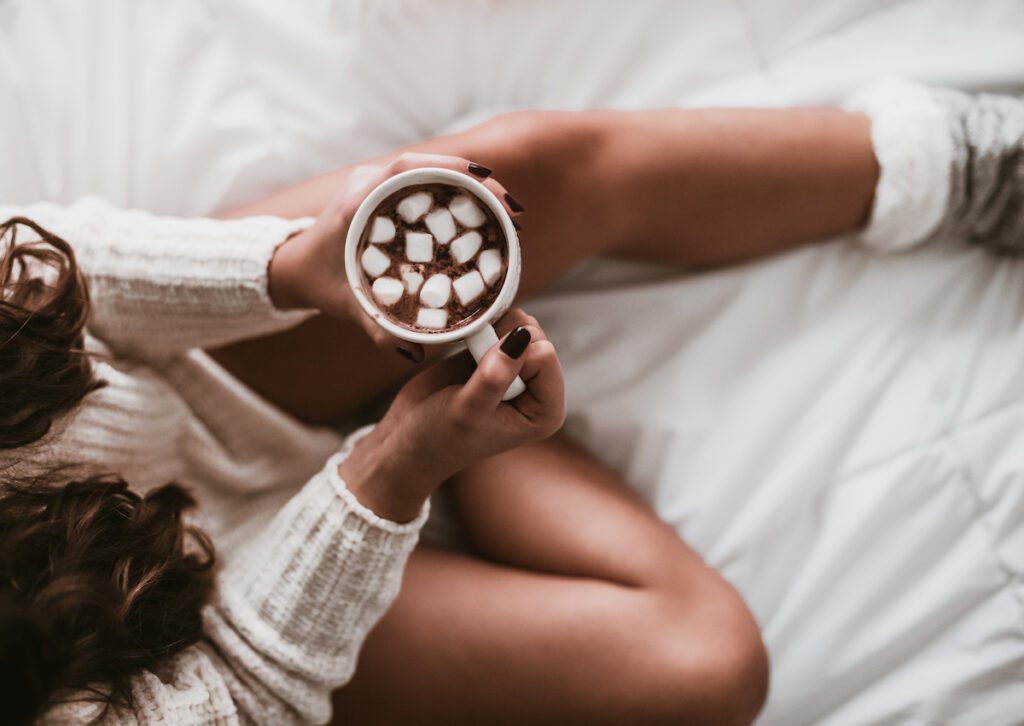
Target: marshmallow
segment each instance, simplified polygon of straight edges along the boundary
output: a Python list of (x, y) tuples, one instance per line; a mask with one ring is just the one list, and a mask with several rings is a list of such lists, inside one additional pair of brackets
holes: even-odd
[(453, 287), (456, 295), (462, 304), (466, 305), (474, 300), (484, 292), (485, 286), (484, 281), (481, 274), (475, 270), (456, 279), (453, 283)]
[(449, 301), (451, 293), (451, 280), (447, 275), (441, 274), (435, 274), (425, 281), (420, 290), (420, 300), (429, 307), (438, 308), (444, 305)]
[(397, 205), (396, 210), (401, 217), (407, 222), (412, 223), (418, 220), (429, 210), (433, 203), (433, 198), (428, 192), (417, 192), (405, 198)]
[(477, 231), (471, 231), (462, 235), (451, 242), (450, 248), (452, 256), (460, 263), (465, 263), (471, 259), (478, 251), (482, 243), (482, 237)]
[(372, 292), (377, 301), (383, 305), (388, 306), (392, 305), (400, 300), (404, 294), (405, 288), (404, 284), (395, 278), (382, 276), (377, 278), (372, 285)]
[(428, 229), (441, 244), (447, 244), (455, 235), (457, 230), (452, 215), (447, 209), (441, 208), (428, 214), (425, 219), (425, 223)]
[(402, 277), (410, 294), (416, 294), (423, 282), (423, 276), (408, 265), (404, 265), (402, 271)]
[(447, 311), (443, 309), (421, 308), (418, 313), (417, 320), (418, 325), (425, 328), (438, 329), (442, 329), (446, 326), (448, 315)]
[(406, 256), (409, 261), (418, 262), (430, 262), (433, 258), (433, 238), (431, 234), (418, 232), (406, 232), (405, 236), (406, 248)]
[(472, 228), (479, 227), (486, 219), (484, 212), (480, 209), (478, 205), (467, 196), (463, 195), (459, 195), (452, 200), (449, 205), (449, 209), (451, 213), (463, 226)]
[(361, 263), (363, 268), (370, 277), (378, 277), (388, 270), (391, 264), (390, 258), (376, 247), (367, 247), (362, 256)]
[(369, 242), (374, 243), (382, 243), (389, 242), (395, 238), (395, 226), (393, 222), (390, 218), (378, 216), (374, 219), (369, 238)]
[(488, 285), (494, 284), (501, 272), (502, 261), (501, 254), (497, 249), (489, 249), (480, 253), (477, 263), (479, 271)]

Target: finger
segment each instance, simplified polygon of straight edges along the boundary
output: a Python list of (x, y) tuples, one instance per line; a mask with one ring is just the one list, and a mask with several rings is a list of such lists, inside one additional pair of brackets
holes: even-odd
[(397, 411), (399, 416), (435, 393), (451, 386), (463, 384), (468, 380), (475, 368), (474, 361), (467, 351), (445, 359), (438, 363), (427, 367), (403, 385), (392, 405), (392, 411)]
[(523, 366), (522, 354), (530, 338), (529, 331), (517, 328), (498, 344), (492, 347), (478, 363), (477, 367), (469, 379), (456, 395), (456, 404), (462, 408), (464, 413), (471, 415), (484, 415), (492, 411), (500, 404), (505, 393)]
[(359, 323), (367, 334), (381, 351), (389, 355), (396, 354), (415, 364), (419, 364), (424, 360), (425, 354), (422, 346), (416, 343), (403, 340), (387, 332), (369, 317), (364, 314), (359, 317)]
[(499, 201), (510, 215), (514, 218), (518, 217), (524, 210), (521, 204), (509, 194), (507, 189), (498, 181), (490, 177), (491, 170), (483, 166), (463, 158), (454, 156), (405, 152), (394, 159), (389, 165), (389, 171), (393, 174), (427, 166), (445, 168), (460, 172), (472, 177), (481, 182)]
[(466, 383), (472, 375), (476, 367), (473, 359), (467, 350), (448, 357), (431, 366), (418, 376), (424, 377), (435, 391), (451, 385), (457, 385)]
[(341, 222), (342, 228), (347, 229), (359, 206), (368, 194), (377, 186), (387, 179), (390, 175), (386, 166), (367, 164), (361, 164), (351, 171), (345, 182), (343, 192), (344, 200), (340, 207), (342, 217)]
[(556, 428), (561, 425), (565, 415), (565, 399), (564, 376), (555, 348), (549, 341), (544, 340), (529, 344), (522, 357), (523, 363), (519, 374), (527, 385), (527, 395), (520, 396), (512, 402), (523, 414), (534, 420), (541, 416)]
[(513, 308), (494, 324), (495, 330), (499, 337), (502, 337), (513, 330), (517, 327), (525, 327), (531, 332), (531, 341), (547, 340), (546, 335), (536, 319), (519, 308)]
[(388, 177), (388, 171), (386, 167), (378, 164), (360, 164), (353, 169), (346, 181), (346, 185), (349, 191), (354, 193), (363, 190), (368, 191)]
[(446, 155), (405, 152), (396, 157), (388, 165), (389, 176), (413, 169), (425, 167), (435, 167), (449, 169), (463, 173), (479, 180), (479, 175), (471, 173), (470, 166), (471, 162), (461, 157)]
[(513, 219), (514, 222), (525, 210), (515, 197), (514, 198), (501, 183), (491, 177), (482, 181), (485, 187), (493, 193)]

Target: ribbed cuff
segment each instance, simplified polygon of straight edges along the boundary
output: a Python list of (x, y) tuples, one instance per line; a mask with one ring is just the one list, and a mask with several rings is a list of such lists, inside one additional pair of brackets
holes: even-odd
[(927, 239), (936, 229), (943, 218), (950, 192), (950, 178), (954, 154), (953, 143), (942, 108), (924, 86), (896, 80), (885, 80), (872, 85), (855, 94), (844, 105), (847, 109), (864, 111), (872, 121), (872, 140), (880, 169), (869, 225), (858, 236), (862, 244), (878, 251), (890, 252), (908, 249)]
[(357, 501), (337, 473), (337, 466), (366, 431), (360, 431), (279, 513), (249, 553), (221, 577), (220, 608), (234, 630), (266, 657), (326, 683), (339, 682), (365, 637), (396, 597), (404, 568), (430, 510), (427, 502), (415, 520), (402, 524), (383, 519)]

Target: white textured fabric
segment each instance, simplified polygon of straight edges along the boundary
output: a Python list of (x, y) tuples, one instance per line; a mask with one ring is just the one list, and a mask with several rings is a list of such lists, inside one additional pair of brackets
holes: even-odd
[[(289, 221), (265, 216), (233, 221), (158, 217), (142, 211), (122, 211), (97, 198), (86, 198), (64, 208), (51, 203), (0, 207), (0, 218), (27, 216), (72, 244), (89, 286), (92, 302), (86, 346), (98, 354), (95, 371), (109, 385), (91, 394), (48, 435), (28, 449), (0, 454), (0, 469), (11, 467), (14, 474), (32, 474), (56, 464), (95, 473), (116, 470), (142, 492), (171, 480), (194, 487), (205, 504), (202, 521), (216, 533), (229, 527), (223, 518), (238, 518), (228, 496), (299, 484), (313, 474), (341, 442), (333, 432), (304, 427), (249, 392), (197, 349), (284, 329), (309, 316), (305, 311), (277, 311), (267, 293), (267, 269), (274, 249), (311, 220)], [(21, 227), (18, 242), (30, 240), (30, 230)]]
[(160, 360), (192, 348), (211, 348), (241, 338), (267, 334), (290, 327), (309, 315), (307, 311), (279, 311), (271, 304), (267, 282), (268, 266), (274, 250), (290, 236), (312, 224), (313, 219), (286, 220), (268, 216), (229, 221), (159, 217), (145, 211), (118, 209), (103, 199), (89, 196), (66, 207), (46, 202), (16, 207), (0, 206), (0, 219), (25, 216), (55, 234), (72, 241), (78, 261), (88, 276), (91, 303), (90, 332), (103, 340), (116, 354), (144, 360)]
[[(131, 709), (106, 709), (97, 724), (237, 725), (242, 724), (323, 724), (331, 717), (331, 692), (350, 679), (363, 640), (398, 593), (405, 563), (416, 542), (428, 509), (408, 524), (397, 524), (377, 517), (354, 498), (337, 475), (337, 466), (349, 451), (340, 452), (283, 507), (259, 539), (237, 553), (231, 566), (220, 573), (215, 601), (203, 610), (205, 638), (156, 669), (133, 679)], [(94, 703), (70, 701), (52, 708), (39, 722), (41, 726), (83, 723), (100, 712)]]
[[(826, 244), (726, 271), (684, 277), (661, 269), (594, 263), (581, 268), (549, 296), (530, 305), (557, 346), (567, 373), (571, 432), (618, 470), (752, 604), (773, 659), (771, 694), (757, 726), (1019, 726), (1024, 692), (1024, 380), (1024, 266), (960, 246), (931, 246), (884, 258), (850, 245)], [(0, 85), (13, 101), (0, 116), (0, 199), (70, 201), (97, 192), (119, 204), (186, 216), (246, 201), (317, 173), (418, 140), (475, 116), (516, 108), (835, 105), (866, 84), (896, 76), (931, 85), (1020, 93), (1024, 88), (1024, 5), (1018, 0), (735, 0), (522, 0), (517, 2), (318, 0), (303, 3), (130, 0), (10, 0), (0, 3)]]
[(897, 80), (887, 80), (874, 85), (858, 93), (844, 104), (848, 109), (864, 111), (872, 121), (872, 139), (880, 170), (869, 225), (859, 236), (864, 244), (879, 251), (905, 250), (925, 240), (938, 226), (946, 212), (954, 152), (952, 137), (944, 111), (924, 86)]
[[(52, 204), (0, 208), (0, 219), (25, 216), (67, 240), (74, 249), (93, 298), (86, 345), (98, 356), (95, 374), (106, 382), (37, 444), (0, 454), (0, 470), (7, 476), (31, 475), (60, 466), (85, 474), (115, 471), (139, 491), (171, 481), (193, 487), (200, 505), (198, 521), (214, 535), (221, 567), (214, 602), (204, 610), (205, 639), (161, 667), (133, 679), (131, 711), (104, 711), (100, 723), (183, 724), (319, 724), (330, 718), (330, 693), (351, 677), (362, 641), (396, 596), (404, 566), (426, 518), (428, 507), (412, 522), (400, 525), (382, 519), (356, 501), (336, 471), (360, 434), (343, 443), (333, 432), (304, 427), (248, 391), (193, 346), (212, 345), (283, 329), (306, 315), (275, 310), (267, 292), (267, 266), (276, 247), (310, 222), (263, 218), (228, 221), (174, 219), (118, 209), (92, 198), (64, 209)], [(43, 723), (80, 722), (97, 713), (94, 704), (71, 701), (46, 713)], [(299, 489), (257, 533), (244, 529), (254, 512), (268, 512), (264, 491), (280, 499)], [(18, 244), (29, 242), (32, 236), (19, 233)]]

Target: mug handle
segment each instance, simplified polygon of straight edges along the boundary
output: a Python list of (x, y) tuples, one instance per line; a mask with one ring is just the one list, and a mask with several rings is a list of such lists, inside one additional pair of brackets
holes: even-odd
[[(467, 338), (466, 343), (469, 350), (474, 359), (479, 362), (490, 348), (497, 344), (499, 339), (492, 325), (486, 325), (477, 332)], [(525, 392), (526, 387), (520, 376), (516, 376), (503, 396), (502, 401), (508, 401)]]

